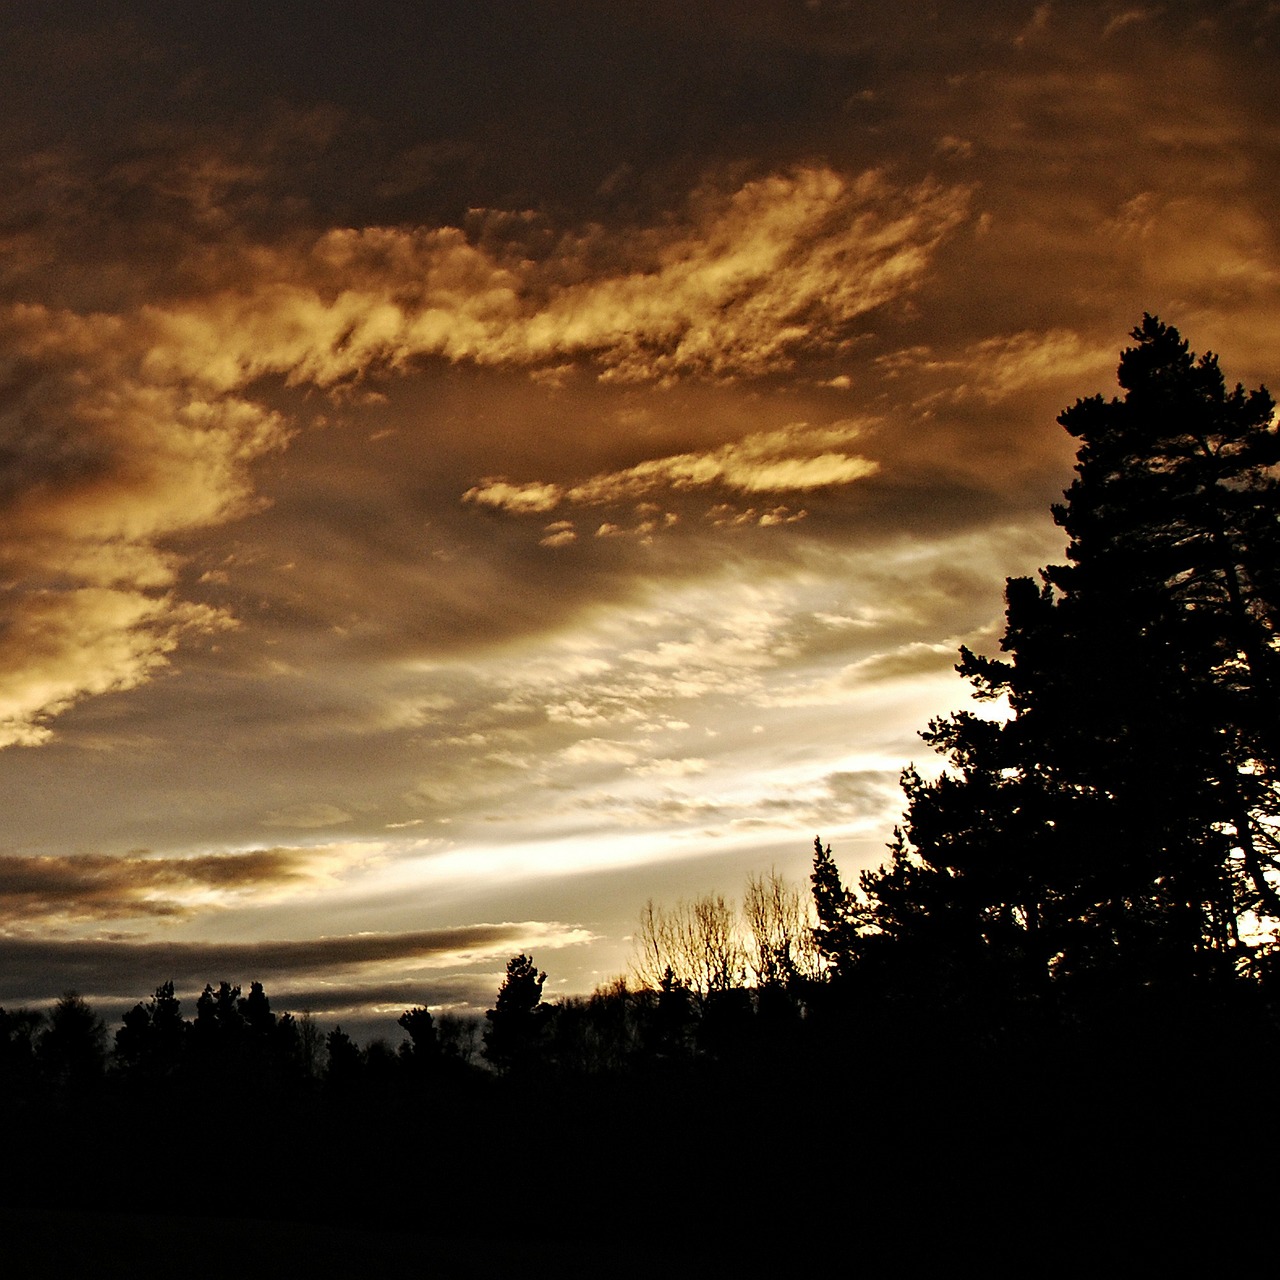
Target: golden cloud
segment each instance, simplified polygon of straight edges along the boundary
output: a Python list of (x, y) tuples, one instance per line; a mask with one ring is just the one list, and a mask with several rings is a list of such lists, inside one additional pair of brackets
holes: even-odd
[(6, 627), (0, 633), (0, 745), (35, 745), (51, 734), (44, 721), (87, 695), (134, 688), (163, 664), (184, 631), (211, 631), (233, 625), (224, 613), (203, 606), (178, 602), (168, 595), (153, 597), (138, 591), (85, 587), (60, 591), (34, 590), (12, 601)]
[[(515, 514), (546, 513), (563, 504), (594, 506), (630, 501), (671, 492), (717, 486), (745, 493), (801, 492), (858, 481), (876, 473), (879, 464), (864, 457), (831, 448), (832, 444), (847, 444), (863, 432), (860, 423), (844, 422), (817, 429), (801, 422), (780, 430), (757, 433), (702, 453), (684, 453), (648, 460), (626, 469), (596, 475), (576, 485), (564, 486), (538, 481), (520, 484), (501, 477), (489, 477), (463, 494), (463, 501)], [(603, 536), (620, 532), (612, 524)], [(777, 523), (782, 517), (778, 515), (761, 523)]]
[[(204, 278), (221, 280), (208, 294), (112, 315), (21, 304), (0, 312), (0, 331), (14, 389), (0, 421), (0, 448), (11, 460), (0, 483), (0, 581), (13, 622), (0, 655), (0, 745), (41, 741), (51, 718), (86, 695), (133, 687), (163, 665), (183, 631), (227, 625), (228, 618), (195, 609), (171, 594), (179, 562), (163, 540), (252, 510), (251, 463), (289, 440), (289, 426), (246, 390), (264, 375), (330, 389), (426, 355), (477, 363), (561, 368), (566, 360), (592, 361), (604, 379), (734, 378), (787, 367), (801, 345), (830, 345), (854, 319), (917, 286), (938, 243), (967, 213), (967, 191), (929, 183), (899, 188), (877, 170), (851, 178), (819, 166), (758, 179), (728, 193), (710, 186), (696, 193), (682, 217), (630, 235), (594, 229), (563, 237), (552, 254), (536, 261), (448, 228), (345, 228), (270, 249), (233, 241), (203, 266)], [(546, 514), (564, 501), (587, 504), (717, 484), (745, 493), (802, 491), (861, 479), (875, 464), (837, 448), (816, 449), (797, 427), (794, 440), (751, 437), (707, 453), (672, 455), (570, 487), (489, 479), (468, 492), (466, 500), (511, 512)], [(562, 547), (576, 536), (568, 527), (547, 532), (546, 545)]]
[(540, 262), (469, 242), (457, 228), (372, 228), (331, 230), (305, 250), (256, 251), (239, 264), (247, 282), (181, 308), (145, 308), (153, 339), (143, 371), (157, 383), (192, 382), (226, 393), (270, 372), (325, 387), (425, 355), (486, 364), (555, 365), (576, 355), (596, 360), (605, 379), (650, 380), (689, 374), (713, 377), (756, 375), (789, 366), (797, 346), (831, 341), (851, 321), (919, 285), (938, 242), (968, 214), (968, 190), (929, 183), (897, 188), (878, 170), (851, 180), (827, 168), (802, 168), (746, 184), (728, 195), (711, 189), (698, 193), (684, 222), (609, 238), (597, 230), (561, 239), (556, 255)]
[(939, 395), (951, 401), (973, 399), (995, 404), (1025, 391), (1064, 384), (1081, 384), (1100, 377), (1114, 362), (1114, 354), (1104, 344), (1088, 342), (1072, 330), (1056, 329), (1044, 331), (1024, 331), (978, 341), (954, 356), (942, 356), (925, 347), (910, 348), (880, 357), (876, 363), (887, 378), (908, 377), (916, 381), (939, 376), (946, 378), (946, 390), (926, 397), (931, 399)]
[(545, 305), (508, 339), (515, 357), (540, 359), (571, 352), (596, 352), (606, 378), (629, 380), (661, 379), (688, 373), (717, 377), (760, 374), (789, 366), (797, 346), (830, 340), (848, 323), (918, 285), (937, 244), (968, 212), (968, 190), (927, 184), (897, 189), (877, 170), (850, 180), (827, 168), (804, 168), (746, 184), (727, 198), (709, 190), (698, 197), (692, 224), (674, 234), (665, 232), (637, 238), (650, 260), (627, 272), (554, 290)]
[(178, 561), (158, 544), (166, 536), (218, 522), (249, 509), (253, 500), (247, 465), (256, 457), (283, 444), (288, 434), (278, 415), (234, 396), (211, 400), (182, 386), (147, 384), (138, 374), (146, 339), (136, 323), (21, 304), (0, 311), (0, 335), (21, 391), (0, 414), (0, 446), (8, 457), (0, 492), (0, 584), (8, 617), (0, 646), (0, 745), (37, 743), (48, 736), (47, 720), (86, 695), (134, 687), (163, 665), (184, 632), (206, 632), (233, 625), (225, 613), (177, 599), (171, 590)]

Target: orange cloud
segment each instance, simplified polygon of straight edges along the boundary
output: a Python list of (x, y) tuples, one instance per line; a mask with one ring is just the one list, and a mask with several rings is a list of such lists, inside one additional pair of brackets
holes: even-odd
[(463, 501), (516, 514), (549, 512), (563, 503), (592, 506), (629, 501), (669, 492), (718, 486), (744, 493), (800, 492), (857, 481), (877, 473), (878, 463), (832, 446), (848, 444), (862, 432), (861, 424), (846, 422), (818, 429), (801, 422), (780, 430), (757, 433), (702, 453), (683, 453), (645, 461), (623, 470), (599, 474), (570, 487), (538, 481), (520, 484), (499, 477), (486, 479), (463, 494)]
[[(183, 632), (231, 625), (230, 617), (180, 601), (172, 591), (180, 561), (164, 540), (253, 510), (251, 463), (289, 440), (289, 424), (252, 398), (251, 384), (267, 375), (330, 389), (429, 355), (454, 361), (554, 368), (583, 359), (612, 379), (731, 378), (787, 367), (799, 346), (833, 344), (854, 319), (917, 287), (940, 240), (967, 214), (967, 191), (930, 184), (897, 187), (877, 170), (852, 178), (822, 167), (802, 167), (724, 191), (709, 186), (696, 193), (682, 217), (630, 235), (596, 228), (562, 238), (552, 254), (537, 261), (447, 227), (341, 229), (269, 249), (232, 242), (203, 266), (213, 291), (113, 315), (18, 304), (0, 313), (0, 337), (17, 368), (18, 401), (0, 419), (0, 444), (17, 457), (1, 494), (0, 581), (13, 622), (0, 652), (0, 745), (42, 741), (52, 718), (85, 696), (136, 686), (164, 665)], [(565, 502), (587, 504), (716, 484), (745, 493), (792, 492), (851, 482), (871, 473), (875, 465), (796, 427), (786, 439), (755, 435), (707, 453), (671, 455), (571, 487), (490, 479), (468, 491), (467, 500), (510, 512), (542, 514)], [(228, 175), (214, 167), (195, 186), (220, 189)], [(574, 541), (572, 528), (548, 530), (549, 548)]]
[(143, 371), (157, 383), (192, 382), (227, 393), (269, 372), (326, 387), (427, 354), (474, 363), (561, 366), (565, 358), (591, 358), (605, 379), (661, 380), (679, 376), (734, 377), (789, 367), (796, 348), (834, 341), (848, 323), (920, 285), (937, 244), (968, 215), (968, 189), (927, 183), (898, 188), (878, 170), (851, 179), (826, 168), (800, 168), (745, 184), (729, 194), (710, 188), (697, 193), (684, 219), (652, 230), (608, 233), (596, 229), (563, 238), (549, 260), (515, 258), (501, 246), (473, 245), (457, 228), (373, 228), (331, 230), (309, 247), (255, 252), (237, 265), (245, 280), (196, 303), (143, 311), (152, 336)]

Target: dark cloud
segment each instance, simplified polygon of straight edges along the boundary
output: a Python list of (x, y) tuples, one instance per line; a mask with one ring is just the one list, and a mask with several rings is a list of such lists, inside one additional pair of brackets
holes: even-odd
[[(280, 1011), (308, 1011), (319, 1017), (346, 1018), (353, 1014), (370, 1021), (374, 1011), (382, 1011), (383, 1031), (388, 1031), (401, 1011), (422, 1005), (470, 1013), (481, 1010), (491, 1003), (502, 980), (502, 963), (497, 963), (486, 972), (433, 974), (427, 979), (342, 984), (338, 983), (310, 986), (291, 985), (287, 979), (278, 987), (266, 991), (274, 1008)], [(387, 1015), (388, 1007), (396, 1012)]]
[[(342, 1000), (350, 1001), (354, 991), (364, 991), (366, 1004), (378, 1003), (388, 983), (387, 974), (371, 974), (371, 985), (351, 984), (352, 975), (367, 967), (458, 963), (459, 958), (489, 956), (522, 946), (530, 936), (542, 937), (544, 947), (557, 931), (583, 941), (588, 935), (558, 926), (504, 923), (471, 925), (396, 934), (365, 934), (286, 941), (240, 942), (141, 942), (117, 938), (57, 941), (16, 936), (0, 936), (0, 1001), (10, 1004), (40, 1002), (70, 988), (98, 998), (126, 998), (135, 991), (140, 997), (162, 982), (171, 980), (180, 991), (199, 991), (206, 982), (261, 980), (269, 992), (289, 989), (299, 975), (334, 974)], [(297, 986), (303, 996), (316, 996), (313, 1007), (320, 1007), (324, 987)], [(389, 980), (397, 1000), (408, 987), (399, 979)]]
[(84, 854), (64, 856), (26, 856), (10, 853), (0, 857), (0, 920), (9, 925), (44, 919), (64, 922), (148, 916), (185, 917), (194, 911), (192, 896), (211, 889), (226, 893), (274, 887), (306, 879), (314, 861), (298, 849), (265, 849), (245, 852), (172, 859)]

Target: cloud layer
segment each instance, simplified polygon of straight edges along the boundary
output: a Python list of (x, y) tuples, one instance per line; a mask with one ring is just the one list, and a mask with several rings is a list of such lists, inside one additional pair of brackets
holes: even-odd
[[(545, 259), (532, 261), (498, 240), (502, 219), (475, 244), (455, 228), (333, 230), (308, 243), (245, 251), (232, 244), (218, 270), (228, 282), (199, 297), (118, 314), (83, 314), (19, 303), (0, 316), (16, 392), (0, 426), (8, 457), (6, 531), (0, 550), (13, 621), (0, 648), (0, 743), (35, 744), (49, 735), (48, 720), (84, 695), (131, 688), (163, 666), (184, 632), (212, 633), (234, 624), (233, 614), (183, 601), (172, 590), (179, 557), (164, 544), (252, 511), (251, 463), (286, 444), (292, 429), (278, 412), (244, 394), (265, 377), (332, 390), (428, 356), (478, 364), (527, 366), (584, 358), (606, 379), (756, 376), (788, 366), (795, 348), (835, 342), (853, 319), (918, 286), (935, 245), (964, 214), (965, 193), (928, 186), (899, 190), (874, 171), (850, 181), (829, 170), (803, 169), (746, 184), (731, 193), (699, 192), (682, 223), (621, 239), (597, 229), (563, 237)], [(598, 503), (609, 494), (722, 483), (745, 492), (801, 490), (853, 480), (875, 465), (840, 453), (799, 456), (784, 441), (752, 437), (705, 455), (672, 457), (578, 487), (570, 500)], [(470, 492), (474, 501), (545, 512), (559, 499), (554, 487), (492, 483)]]
[[(172, 981), (182, 993), (198, 992), (206, 983), (262, 981), (279, 1005), (323, 1011), (380, 1003), (387, 993), (396, 1004), (415, 988), (401, 976), (407, 971), (443, 966), (463, 967), (499, 958), (522, 946), (548, 949), (589, 942), (588, 931), (554, 924), (527, 922), (461, 926), (444, 930), (313, 938), (303, 941), (266, 941), (250, 943), (130, 942), (118, 939), (51, 942), (26, 938), (0, 937), (0, 960), (5, 974), (0, 999), (11, 1004), (38, 1000), (51, 989), (74, 990), (101, 999), (141, 999), (163, 982)], [(299, 989), (299, 978), (325, 984), (310, 990)]]

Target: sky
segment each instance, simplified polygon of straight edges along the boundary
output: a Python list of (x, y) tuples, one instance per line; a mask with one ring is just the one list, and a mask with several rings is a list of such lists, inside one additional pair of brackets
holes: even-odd
[(967, 701), (956, 649), (998, 650), (1004, 581), (1062, 557), (1049, 509), (1071, 478), (1072, 443), (1054, 419), (1079, 396), (1115, 394), (1115, 362), (1146, 311), (1220, 357), (1229, 382), (1275, 385), (1280, 364), (1280, 120), (1273, 89), (1280, 11), (1273, 3), (901, 3), (824, 0), (89, 4), (6, 4), (0, 38), (0, 1005), (42, 1005), (75, 988), (110, 1021), (169, 978), (189, 1002), (205, 983), (262, 981), (275, 1007), (390, 1035), (402, 1009), (483, 1010), (516, 952), (548, 971), (547, 996), (582, 994), (626, 971), (641, 907), (742, 890), (772, 868), (803, 885), (819, 833), (849, 879), (886, 858), (907, 763), (937, 768), (918, 731)]

